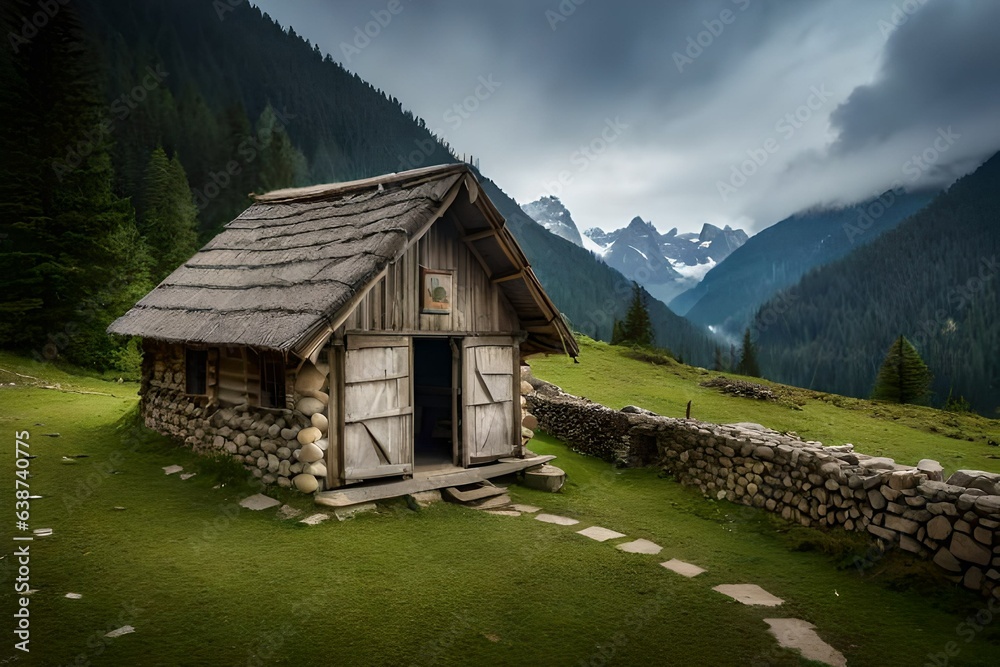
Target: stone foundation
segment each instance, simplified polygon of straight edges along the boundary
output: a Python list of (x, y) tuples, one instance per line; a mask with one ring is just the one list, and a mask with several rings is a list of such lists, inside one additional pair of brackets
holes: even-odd
[[(181, 441), (196, 452), (208, 455), (228, 455), (266, 485), (293, 486), (306, 494), (325, 489), (327, 473), (325, 461), (329, 443), (326, 410), (328, 402), (328, 370), (321, 364), (305, 363), (296, 376), (288, 378), (287, 391), (291, 408), (272, 409), (243, 405), (221, 408), (210, 404), (207, 396), (192, 396), (185, 393), (185, 362), (183, 346), (158, 345), (145, 351), (140, 409), (145, 425), (152, 430)], [(529, 411), (525, 394), (534, 391), (530, 384), (522, 382), (522, 406), (521, 441), (523, 447), (533, 436), (537, 421)]]
[(328, 446), (324, 394), (326, 374), (312, 365), (305, 384), (302, 371), (297, 380), (289, 382), (289, 394), (295, 409), (273, 409), (242, 405), (221, 408), (210, 405), (207, 397), (185, 394), (184, 350), (179, 346), (161, 346), (154, 352), (147, 350), (144, 362), (140, 409), (145, 425), (152, 430), (181, 441), (196, 452), (208, 455), (220, 454), (230, 456), (266, 485), (294, 486), (307, 493), (326, 487), (325, 451)]
[(765, 509), (804, 526), (866, 532), (886, 546), (891, 545), (936, 563), (950, 580), (1000, 600), (1000, 475), (978, 471), (959, 471), (943, 483), (940, 464), (925, 459), (915, 467), (896, 464), (892, 459), (868, 456), (853, 451), (853, 445), (827, 446), (749, 423), (722, 425), (664, 417), (632, 406), (619, 411), (564, 393), (555, 386), (530, 378), (535, 391), (526, 400), (541, 429), (566, 442), (576, 451), (622, 465), (658, 465), (685, 485), (697, 487), (707, 496)]

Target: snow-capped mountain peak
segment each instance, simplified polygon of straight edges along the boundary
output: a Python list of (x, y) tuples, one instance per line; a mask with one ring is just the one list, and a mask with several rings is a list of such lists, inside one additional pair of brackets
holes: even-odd
[(549, 231), (579, 246), (585, 247), (584, 243), (578, 229), (569, 212), (558, 197), (552, 196), (544, 196), (537, 200), (522, 206), (523, 212)]

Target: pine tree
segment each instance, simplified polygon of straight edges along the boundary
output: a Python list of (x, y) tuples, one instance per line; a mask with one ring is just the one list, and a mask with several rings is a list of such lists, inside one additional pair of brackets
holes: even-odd
[(622, 325), (622, 342), (642, 346), (651, 346), (654, 339), (654, 332), (642, 288), (634, 281), (632, 286), (633, 292), (631, 302)]
[(152, 272), (153, 282), (158, 282), (191, 256), (197, 250), (197, 213), (185, 173), (176, 155), (170, 160), (162, 148), (158, 147), (151, 154), (144, 177), (142, 202), (139, 229), (154, 258)]
[(722, 356), (722, 350), (720, 346), (716, 345), (714, 352), (713, 371), (720, 372), (724, 370), (724, 364)]
[[(11, 319), (0, 330), (0, 344), (26, 349), (44, 360), (62, 356), (73, 362), (99, 368), (109, 363), (105, 352), (114, 344), (103, 330), (130, 297), (133, 282), (146, 279), (142, 272), (123, 277), (119, 272), (139, 250), (125, 247), (121, 240), (134, 232), (134, 214), (128, 200), (118, 196), (112, 188), (116, 180), (109, 152), (107, 109), (100, 99), (99, 60), (86, 41), (72, 4), (62, 8), (36, 37), (13, 51), (0, 70), (12, 104), (21, 110), (16, 123), (3, 124), (4, 157), (0, 181), (5, 184), (4, 226), (11, 231), (1, 251), (4, 269), (19, 276), (15, 283), (6, 282), (2, 308)], [(12, 161), (7, 160), (9, 147), (16, 146)], [(25, 89), (24, 81), (35, 84)]]
[(308, 164), (303, 154), (293, 145), (277, 112), (268, 103), (257, 122), (257, 138), (261, 151), (261, 160), (259, 170), (259, 183), (263, 190), (268, 191), (303, 184), (308, 178)]
[(616, 319), (613, 324), (611, 339), (611, 345), (620, 345), (624, 344), (626, 340), (623, 321)]
[(751, 337), (750, 329), (748, 327), (744, 333), (740, 360), (738, 368), (738, 372), (743, 375), (755, 377), (760, 377), (761, 373), (757, 359), (757, 353)]
[(928, 398), (933, 377), (917, 350), (904, 336), (900, 335), (889, 349), (878, 374), (871, 398), (899, 403), (924, 403)]

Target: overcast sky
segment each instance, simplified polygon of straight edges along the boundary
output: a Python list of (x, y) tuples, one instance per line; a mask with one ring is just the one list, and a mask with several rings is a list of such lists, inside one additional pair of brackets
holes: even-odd
[(522, 204), (546, 194), (559, 194), (580, 228), (617, 229), (639, 214), (662, 230), (697, 231), (704, 222), (743, 227), (752, 233), (806, 207), (863, 200), (892, 187), (947, 183), (978, 165), (1000, 146), (1000, 3), (993, 0), (689, 0), (664, 3), (600, 0), (259, 0), (256, 5), (420, 116), (458, 152), (477, 156), (483, 172)]

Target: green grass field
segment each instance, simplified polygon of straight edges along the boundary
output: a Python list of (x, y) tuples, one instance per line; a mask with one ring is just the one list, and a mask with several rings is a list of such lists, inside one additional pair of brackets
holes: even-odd
[[(9, 539), (0, 566), (6, 622), (0, 663), (34, 665), (706, 665), (804, 665), (796, 653), (777, 649), (762, 619), (789, 616), (813, 621), (824, 639), (845, 653), (851, 666), (922, 665), (955, 640), (961, 652), (949, 665), (1000, 665), (1000, 629), (991, 624), (966, 641), (960, 625), (986, 603), (946, 584), (921, 578), (927, 566), (900, 556), (868, 554), (865, 542), (786, 525), (763, 512), (708, 500), (649, 469), (618, 470), (543, 436), (530, 445), (540, 453), (554, 453), (571, 480), (559, 495), (512, 487), (514, 499), (582, 520), (575, 528), (542, 524), (529, 517), (495, 517), (445, 503), (412, 512), (402, 500), (380, 505), (378, 512), (310, 528), (276, 518), (274, 510), (257, 513), (236, 509), (236, 501), (254, 491), (247, 483), (233, 482), (217, 489), (219, 467), (154, 434), (127, 426), (138, 386), (102, 381), (0, 354), (0, 368), (60, 384), (60, 390), (38, 388), (37, 381), (1, 373), (0, 410), (4, 431), (3, 494), (13, 506), (14, 432), (31, 431), (31, 493), (31, 528), (52, 528), (55, 534), (31, 542), (31, 654), (13, 650), (13, 544)], [(588, 525), (599, 525), (664, 545), (659, 557), (627, 554), (573, 533)], [(720, 583), (756, 583), (787, 601), (778, 609), (744, 607), (710, 590)], [(708, 569), (691, 581), (664, 570), (657, 563), (675, 557)], [(315, 510), (309, 498), (282, 492), (275, 496), (307, 511)], [(161, 469), (172, 463), (199, 474), (185, 482)], [(102, 634), (129, 623), (136, 633), (106, 640)], [(598, 358), (587, 347), (581, 370), (590, 373)], [(869, 557), (863, 574), (851, 565), (855, 556)], [(551, 358), (535, 364), (540, 376), (549, 377), (542, 366), (562, 363)], [(642, 404), (655, 392), (648, 390), (625, 402)], [(695, 404), (708, 414), (709, 394)]]
[(715, 423), (756, 422), (779, 431), (793, 431), (804, 439), (820, 441), (827, 445), (854, 444), (858, 452), (878, 456), (889, 456), (901, 463), (913, 465), (923, 458), (937, 459), (949, 473), (959, 469), (977, 469), (1000, 473), (1000, 448), (986, 445), (989, 439), (1000, 443), (1000, 421), (969, 413), (955, 414), (924, 407), (886, 404), (784, 386), (754, 378), (742, 378), (777, 388), (781, 400), (773, 402), (730, 396), (698, 384), (720, 374), (679, 364), (658, 365), (630, 358), (627, 350), (582, 338), (580, 364), (559, 356), (539, 357), (529, 361), (536, 376), (559, 386), (569, 393), (585, 397), (613, 408), (633, 404), (671, 417), (684, 417), (687, 401), (692, 401), (692, 418)]

